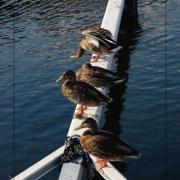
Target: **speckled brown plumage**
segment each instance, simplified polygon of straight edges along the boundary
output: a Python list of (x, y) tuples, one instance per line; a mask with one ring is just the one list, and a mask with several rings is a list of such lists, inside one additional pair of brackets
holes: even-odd
[(111, 38), (111, 34), (108, 30), (95, 28), (94, 27), (94, 31), (93, 28), (91, 30), (87, 30), (83, 31), (85, 36), (80, 42), (78, 48), (78, 49), (74, 56), (73, 54), (71, 57), (74, 58), (79, 58), (83, 55), (85, 51), (87, 51), (91, 53), (96, 55), (95, 62), (101, 55), (105, 55), (113, 53), (112, 52), (111, 50), (118, 47), (118, 46), (115, 41)]
[(81, 68), (80, 67), (76, 73), (77, 80), (81, 80), (86, 82), (91, 85), (97, 87), (105, 87), (119, 83), (123, 82), (125, 79), (126, 78), (121, 78), (117, 76), (111, 71), (97, 66), (93, 66), (89, 63), (84, 63)]
[(112, 37), (112, 33), (108, 30), (100, 27), (94, 26), (92, 27), (90, 27), (82, 31), (82, 34), (85, 35), (86, 35), (91, 32), (97, 32), (107, 36)]
[(139, 156), (139, 152), (130, 146), (124, 141), (122, 139), (107, 131), (102, 130), (98, 130), (96, 121), (95, 120), (91, 118), (87, 118), (81, 125), (81, 126), (76, 129), (88, 127), (89, 129), (90, 130), (86, 130), (82, 136), (80, 138), (80, 143), (84, 150), (85, 150), (92, 155), (100, 159), (103, 159), (109, 161), (118, 161), (126, 159), (126, 158), (134, 156), (135, 157)]
[(79, 104), (92, 107), (99, 106), (103, 105), (109, 102), (110, 100), (109, 98), (105, 96), (95, 88), (85, 82), (76, 80), (76, 76), (74, 72), (72, 71), (67, 71), (63, 76), (63, 77), (65, 81), (61, 87), (61, 91), (63, 95), (71, 101), (75, 103), (75, 104)]

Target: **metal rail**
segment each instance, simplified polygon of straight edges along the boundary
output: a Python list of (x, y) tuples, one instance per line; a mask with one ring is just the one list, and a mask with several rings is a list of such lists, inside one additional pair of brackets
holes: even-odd
[(22, 172), (18, 175), (11, 179), (12, 180), (35, 180), (40, 178), (56, 167), (60, 162), (60, 158), (64, 151), (64, 146), (62, 146), (62, 147), (56, 150), (52, 153), (42, 159), (24, 171)]

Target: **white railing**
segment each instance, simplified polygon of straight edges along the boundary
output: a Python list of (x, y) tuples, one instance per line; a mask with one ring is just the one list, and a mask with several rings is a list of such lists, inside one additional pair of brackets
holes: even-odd
[(40, 179), (42, 177), (57, 166), (60, 162), (60, 158), (62, 155), (64, 151), (64, 146), (62, 146), (62, 147), (58, 149), (44, 158), (39, 161), (21, 173), (10, 180), (33, 180)]

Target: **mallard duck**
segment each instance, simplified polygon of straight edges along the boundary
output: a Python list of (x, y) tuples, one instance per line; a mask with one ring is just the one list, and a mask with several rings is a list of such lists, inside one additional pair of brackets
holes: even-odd
[(61, 87), (61, 91), (64, 96), (72, 102), (76, 104), (80, 104), (79, 112), (76, 113), (76, 115), (81, 116), (84, 112), (86, 110), (87, 106), (92, 107), (94, 107), (101, 106), (110, 102), (111, 100), (111, 99), (107, 97), (100, 92), (95, 88), (87, 83), (82, 81), (77, 81), (76, 79), (76, 75), (73, 71), (69, 70), (66, 72), (56, 80), (57, 84), (60, 80), (65, 80)]
[(107, 36), (112, 37), (112, 33), (108, 30), (100, 27), (94, 26), (92, 27), (90, 27), (82, 31), (82, 34), (86, 36), (88, 34), (92, 32), (97, 32)]
[(98, 130), (98, 127), (96, 121), (92, 118), (87, 118), (82, 122), (80, 126), (75, 129), (76, 130), (83, 128), (89, 128), (81, 135), (80, 139), (80, 143), (83, 149), (89, 153), (97, 158), (96, 164), (99, 169), (103, 169), (102, 168), (107, 166), (107, 161), (120, 161), (125, 159), (129, 157), (134, 158), (140, 157), (140, 153), (129, 145), (123, 140), (110, 132), (103, 130)]
[(91, 32), (87, 33), (84, 34), (86, 34), (84, 38), (82, 39), (80, 43), (77, 51), (76, 54), (71, 56), (71, 58), (79, 58), (83, 55), (85, 51), (87, 51), (93, 54), (91, 61), (92, 62), (96, 62), (102, 54), (103, 55), (107, 55), (112, 53), (115, 48), (119, 47), (115, 41), (109, 36), (104, 33), (98, 32)]
[(86, 82), (91, 85), (97, 87), (105, 87), (116, 84), (122, 83), (125, 79), (126, 78), (121, 78), (116, 75), (115, 74), (115, 73), (111, 71), (97, 66), (93, 66), (89, 63), (86, 63), (82, 65), (82, 66), (76, 73), (77, 80), (81, 80)]

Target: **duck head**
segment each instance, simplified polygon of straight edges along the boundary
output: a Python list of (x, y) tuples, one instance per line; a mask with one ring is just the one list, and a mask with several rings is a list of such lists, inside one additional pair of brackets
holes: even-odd
[(76, 80), (76, 74), (71, 70), (69, 70), (67, 71), (60, 76), (56, 81), (56, 83), (58, 83), (63, 80)]
[(82, 68), (86, 69), (90, 69), (92, 66), (89, 62), (84, 64), (83, 63)]
[[(96, 120), (90, 117), (88, 118), (87, 118), (82, 122), (80, 126), (75, 129), (76, 130), (84, 128), (88, 128), (90, 130), (94, 132), (97, 132), (98, 130), (98, 126)], [(85, 132), (86, 134), (86, 131)]]

